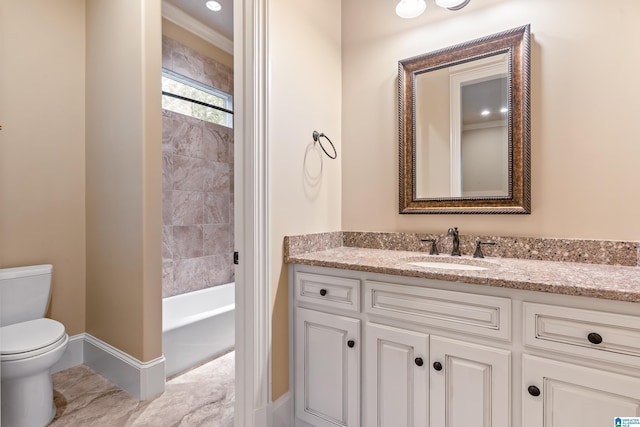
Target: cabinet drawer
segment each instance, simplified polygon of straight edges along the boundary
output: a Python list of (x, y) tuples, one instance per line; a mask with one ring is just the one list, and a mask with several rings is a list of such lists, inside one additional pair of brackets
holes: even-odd
[(394, 318), (456, 331), (491, 337), (510, 341), (511, 300), (507, 298), (496, 297), (435, 289), (370, 281), (366, 281), (364, 286), (365, 292), (365, 306), (364, 311), (370, 314)]
[(303, 302), (328, 307), (337, 308), (353, 312), (359, 312), (360, 308), (360, 280), (338, 277), (307, 273), (297, 272), (295, 275), (295, 297), (297, 302)]
[(590, 357), (621, 362), (629, 362), (636, 366), (640, 361), (635, 359), (640, 353), (640, 317), (572, 308), (524, 302), (525, 344), (533, 347), (537, 347)]

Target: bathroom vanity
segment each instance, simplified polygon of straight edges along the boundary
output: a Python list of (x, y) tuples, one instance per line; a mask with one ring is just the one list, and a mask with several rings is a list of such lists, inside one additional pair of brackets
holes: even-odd
[(414, 252), (343, 247), (289, 256), (290, 315), (292, 388), (296, 426), (568, 427), (599, 427), (613, 425), (614, 416), (640, 416), (640, 268), (498, 258), (478, 259), (445, 256), (434, 257)]

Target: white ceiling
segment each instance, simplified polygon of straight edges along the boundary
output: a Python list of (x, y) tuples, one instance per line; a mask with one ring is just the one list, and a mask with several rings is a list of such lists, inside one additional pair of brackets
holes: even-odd
[(185, 13), (226, 38), (233, 41), (233, 0), (217, 0), (222, 6), (222, 10), (217, 12), (212, 12), (205, 6), (206, 0), (163, 0)]
[[(507, 114), (499, 112), (501, 108), (508, 107), (508, 86), (507, 77), (502, 78), (496, 78), (463, 86), (461, 90), (461, 100), (463, 108), (462, 117), (464, 125), (476, 124), (506, 120)], [(490, 111), (488, 115), (481, 115), (482, 110)]]

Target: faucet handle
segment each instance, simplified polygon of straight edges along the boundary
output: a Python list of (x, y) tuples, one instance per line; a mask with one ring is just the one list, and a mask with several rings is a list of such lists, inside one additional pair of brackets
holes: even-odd
[(432, 243), (429, 254), (432, 255), (439, 255), (439, 253), (436, 245), (437, 243), (437, 239), (433, 238), (431, 239), (420, 239), (421, 242), (428, 242)]
[(484, 258), (484, 256), (481, 250), (481, 246), (484, 245), (496, 245), (496, 243), (492, 241), (488, 241), (484, 242), (479, 240), (476, 241), (476, 246), (475, 251), (473, 255), (474, 258)]

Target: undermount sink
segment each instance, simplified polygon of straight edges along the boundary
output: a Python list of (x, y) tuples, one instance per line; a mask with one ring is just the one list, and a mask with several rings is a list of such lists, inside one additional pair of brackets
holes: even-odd
[(434, 257), (430, 257), (424, 258), (411, 258), (406, 261), (407, 264), (418, 267), (446, 270), (482, 271), (494, 267), (492, 263), (480, 260), (463, 258), (454, 258), (438, 259)]
[(475, 265), (464, 264), (448, 263), (440, 262), (418, 261), (415, 262), (409, 262), (408, 264), (420, 267), (433, 268), (438, 269), (461, 270), (485, 270), (488, 268)]

